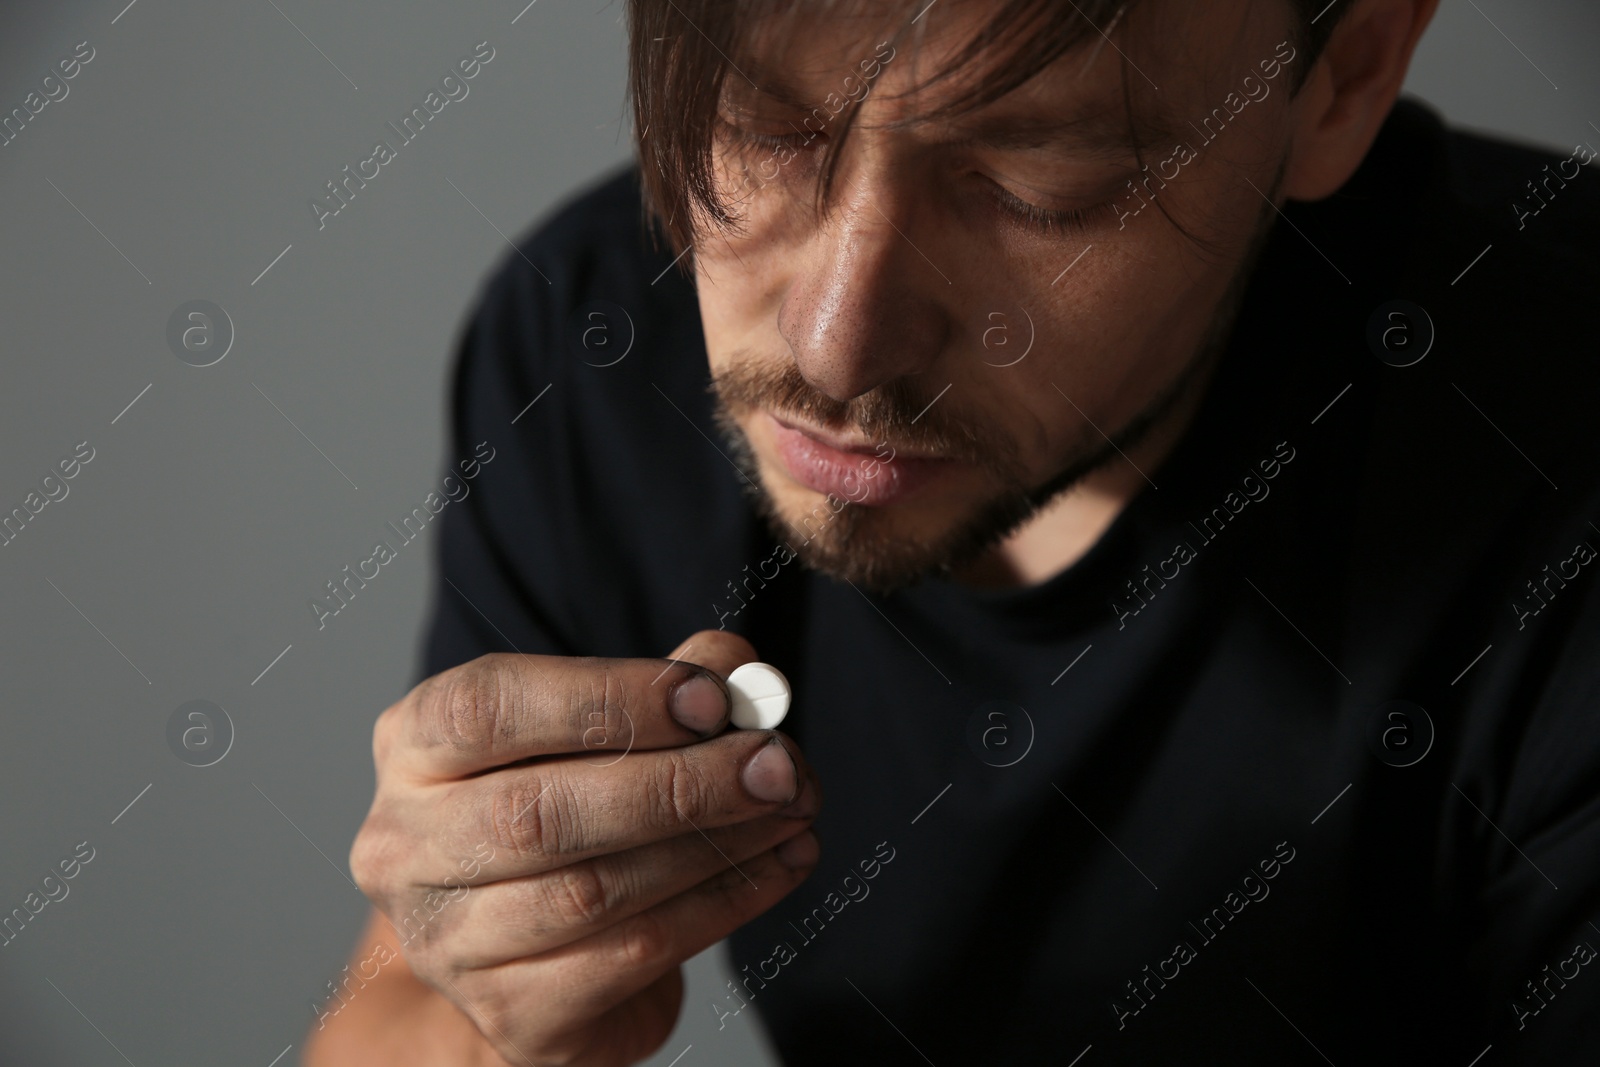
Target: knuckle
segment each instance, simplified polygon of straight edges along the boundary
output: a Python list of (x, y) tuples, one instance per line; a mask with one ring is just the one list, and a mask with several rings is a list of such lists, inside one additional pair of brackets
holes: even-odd
[(513, 779), (493, 790), (490, 817), (490, 836), (494, 846), (506, 848), (514, 857), (535, 857), (556, 855), (569, 846), (572, 835), (565, 826), (566, 818), (563, 813), (565, 793), (554, 780)]
[(398, 849), (394, 834), (384, 829), (373, 815), (369, 815), (353, 842), (348, 855), (348, 863), (352, 879), (368, 899), (381, 907), (393, 895), (398, 867)]
[(537, 1033), (512, 1045), (508, 1039), (501, 1036), (510, 1025), (515, 1025), (515, 1018), (509, 1018), (504, 1026), (499, 1027), (493, 1043), (508, 1065), (525, 1064), (530, 1062), (524, 1048), (533, 1056), (532, 1062), (540, 1067), (569, 1067), (582, 1063), (606, 1064), (612, 1061), (587, 1059), (586, 1054), (591, 1039), (587, 1032), (572, 1034)]
[(418, 895), (414, 894), (405, 902), (411, 906), (402, 914), (398, 908), (392, 909), (389, 917), (398, 935), (402, 935), (404, 948), (423, 964), (437, 969), (449, 966), (450, 959), (435, 946), (451, 929), (460, 916), (456, 913), (445, 915), (447, 909), (457, 898), (433, 888)]
[(380, 712), (373, 721), (372, 752), (375, 766), (381, 771), (389, 760), (399, 754), (398, 750), (418, 740), (419, 727), (428, 709), (432, 695), (437, 693), (443, 674), (436, 674), (417, 683), (403, 697)]
[(510, 729), (509, 701), (510, 689), (505, 683), (498, 656), (484, 656), (445, 673), (431, 689), (425, 726), (442, 742), (460, 751), (475, 753), (492, 753), (497, 742), (503, 739)]
[(584, 863), (564, 868), (554, 873), (545, 884), (540, 908), (562, 925), (569, 927), (590, 927), (601, 923), (613, 908), (612, 895), (603, 877), (592, 863)]
[(373, 722), (372, 755), (375, 767), (383, 768), (396, 743), (395, 732), (396, 709), (399, 705), (394, 705), (379, 714)]
[(632, 917), (622, 924), (619, 947), (622, 958), (629, 967), (644, 970), (650, 970), (669, 962), (674, 942), (672, 931), (666, 921), (648, 909)]
[(353, 880), (365, 895), (372, 898), (379, 878), (380, 863), (375, 854), (370, 835), (362, 831), (355, 839), (348, 854), (348, 864)]
[(654, 775), (653, 783), (657, 806), (660, 810), (660, 825), (677, 825), (689, 820), (699, 822), (711, 806), (714, 790), (703, 769), (698, 763), (675, 751), (663, 754)]
[[(517, 1011), (506, 989), (500, 982), (466, 979), (467, 989), (461, 989), (462, 982), (452, 978), (447, 982), (445, 973), (430, 971), (423, 980), (452, 1003), (478, 1028), (480, 1035), (504, 1057), (507, 1064), (528, 1062), (505, 1035), (527, 1027), (521, 1016), (526, 1013)], [(537, 1057), (533, 1062), (543, 1064), (551, 1062), (542, 1056), (535, 1035), (520, 1034), (516, 1044), (526, 1047)]]
[(607, 748), (631, 738), (631, 720), (627, 712), (628, 694), (625, 676), (618, 670), (618, 661), (595, 657), (585, 657), (583, 662), (586, 669), (579, 674), (582, 681), (568, 689), (569, 721), (585, 748)]

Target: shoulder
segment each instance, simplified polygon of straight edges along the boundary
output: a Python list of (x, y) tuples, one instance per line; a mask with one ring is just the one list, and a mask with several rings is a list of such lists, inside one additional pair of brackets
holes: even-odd
[[(1460, 784), (1522, 829), (1590, 804), (1600, 752), (1591, 704), (1600, 673), (1600, 451), (1591, 409), (1600, 389), (1593, 296), (1600, 288), (1600, 174), (1586, 145), (1544, 149), (1453, 128), (1420, 104), (1399, 106), (1375, 151), (1372, 168), (1350, 187), (1362, 204), (1349, 249), (1368, 241), (1375, 285), (1358, 278), (1339, 342), (1353, 401), (1344, 461), (1360, 473), (1349, 570), (1347, 640), (1374, 676), (1407, 689), (1452, 724)], [(1373, 348), (1370, 318), (1399, 299), (1423, 311), (1405, 324), (1418, 346), (1416, 362), (1384, 361)]]
[[(1340, 633), (1347, 673), (1430, 695), (1438, 708), (1459, 707), (1471, 694), (1485, 721), (1526, 723), (1530, 688), (1565, 642), (1594, 646), (1572, 611), (1586, 592), (1573, 587), (1536, 627), (1522, 624), (1529, 583), (1596, 535), (1600, 506), (1600, 440), (1590, 429), (1600, 384), (1591, 296), (1600, 289), (1600, 168), (1574, 163), (1550, 179), (1543, 212), (1525, 220), (1513, 207), (1572, 155), (1453, 128), (1427, 105), (1405, 99), (1395, 109), (1361, 169), (1333, 198), (1284, 211), (1296, 225), (1274, 235), (1274, 275), (1263, 283), (1255, 335), (1262, 364), (1291, 400), (1280, 419), (1303, 443), (1304, 473), (1320, 472), (1303, 503), (1330, 554), (1331, 574), (1306, 579), (1343, 603)], [(1491, 643), (1494, 649), (1469, 673), (1461, 670)], [(1523, 689), (1493, 685), (1496, 677), (1516, 678)], [(1315, 576), (1324, 568), (1309, 562), (1300, 569)]]
[(710, 605), (747, 535), (748, 514), (738, 473), (724, 456), (712, 419), (708, 366), (693, 283), (665, 247), (654, 247), (644, 224), (636, 168), (611, 173), (567, 200), (524, 233), (495, 265), (468, 316), (457, 348), (450, 414), (454, 449), (489, 440), (505, 457), (496, 461), (497, 479), (481, 487), (475, 521), (484, 528), (479, 541), (498, 553), (528, 602), (557, 622), (580, 652), (657, 655), (715, 618)]
[[(1374, 400), (1366, 477), (1379, 484), (1404, 467), (1431, 488), (1411, 501), (1445, 500), (1458, 525), (1476, 516), (1483, 524), (1557, 527), (1562, 518), (1590, 517), (1600, 482), (1600, 443), (1589, 430), (1593, 398), (1600, 393), (1600, 363), (1591, 302), (1600, 285), (1600, 168), (1582, 161), (1594, 157), (1586, 145), (1542, 149), (1451, 127), (1419, 101), (1405, 100), (1396, 107), (1369, 160), (1323, 217), (1343, 227), (1351, 276), (1344, 329), (1349, 374)], [(1421, 312), (1400, 320), (1417, 361), (1380, 359), (1372, 323), (1399, 301)]]
[(693, 287), (673, 269), (661, 274), (671, 263), (670, 255), (653, 246), (643, 218), (636, 167), (626, 166), (600, 178), (564, 200), (522, 234), (500, 257), (481, 288), (466, 327), (512, 343), (498, 346), (493, 351), (499, 362), (558, 372), (570, 340), (596, 348), (603, 343), (599, 335), (569, 337), (569, 327), (582, 318), (583, 305), (600, 299), (618, 303), (630, 314), (657, 320), (683, 317), (687, 298), (692, 301)]

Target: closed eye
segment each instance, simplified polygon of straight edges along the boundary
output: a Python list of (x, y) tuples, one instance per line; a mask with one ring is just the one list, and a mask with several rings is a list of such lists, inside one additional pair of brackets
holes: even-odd
[(1031, 231), (1048, 235), (1059, 233), (1079, 233), (1114, 215), (1115, 207), (1113, 201), (1105, 201), (1082, 208), (1066, 210), (1044, 208), (1020, 198), (998, 183), (985, 178), (993, 204), (1007, 220)]
[(779, 134), (758, 133), (723, 119), (718, 119), (718, 125), (724, 136), (739, 148), (776, 152), (784, 149), (799, 150), (812, 146), (822, 138), (823, 134), (800, 130)]

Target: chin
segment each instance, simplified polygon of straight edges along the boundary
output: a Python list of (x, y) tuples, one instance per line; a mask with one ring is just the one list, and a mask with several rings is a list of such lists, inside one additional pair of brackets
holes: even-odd
[(1035, 510), (1025, 494), (1010, 494), (982, 500), (927, 499), (884, 507), (863, 506), (830, 494), (824, 495), (793, 485), (773, 485), (764, 468), (761, 489), (755, 493), (756, 502), (777, 540), (786, 545), (807, 568), (883, 595), (927, 578), (944, 575), (982, 555), (1022, 524)]

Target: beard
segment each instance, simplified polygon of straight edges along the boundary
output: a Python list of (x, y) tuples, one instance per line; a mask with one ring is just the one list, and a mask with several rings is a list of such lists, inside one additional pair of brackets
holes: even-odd
[[(1196, 390), (1203, 388), (1228, 343), (1251, 278), (1273, 228), (1270, 207), (1260, 214), (1245, 254), (1191, 358), (1141, 409), (1106, 436), (1088, 426), (1042, 482), (1029, 483), (1014, 442), (1000, 428), (1004, 414), (984, 416), (925, 395), (912, 378), (900, 377), (844, 402), (825, 395), (806, 381), (794, 361), (744, 356), (713, 376), (714, 418), (739, 469), (759, 474), (745, 479), (747, 495), (776, 538), (810, 569), (885, 594), (932, 576), (947, 577), (1001, 544), (1053, 500), (1108, 464), (1119, 460), (1163, 426)], [(830, 495), (807, 514), (785, 513), (764, 481), (757, 455), (737, 418), (762, 409), (837, 431), (850, 431), (913, 453), (965, 461), (982, 473), (988, 493), (964, 513), (933, 531), (904, 530), (904, 517)]]

